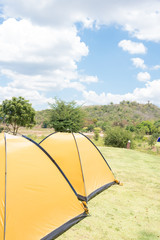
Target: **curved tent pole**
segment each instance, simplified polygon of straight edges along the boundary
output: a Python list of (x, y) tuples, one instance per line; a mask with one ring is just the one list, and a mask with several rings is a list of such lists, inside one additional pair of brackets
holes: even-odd
[(49, 137), (54, 134), (58, 132), (53, 132), (55, 133), (52, 133), (47, 136), (38, 143), (40, 144)]
[[(81, 158), (78, 146), (76, 139), (76, 138), (73, 132), (72, 131), (72, 135), (74, 139), (76, 147), (78, 153), (79, 161), (80, 163), (82, 176), (84, 184), (85, 195), (87, 196), (86, 188), (84, 176), (82, 165)], [(84, 200), (87, 202), (87, 198), (81, 197), (83, 196), (78, 195), (79, 199), (83, 198), (81, 199)]]
[(78, 195), (76, 191), (66, 176), (62, 170), (56, 162), (49, 154), (46, 150), (33, 140), (24, 135), (21, 136), (32, 142), (33, 143), (43, 151), (50, 159), (55, 165), (61, 173), (65, 179), (68, 183), (75, 194), (77, 197)]

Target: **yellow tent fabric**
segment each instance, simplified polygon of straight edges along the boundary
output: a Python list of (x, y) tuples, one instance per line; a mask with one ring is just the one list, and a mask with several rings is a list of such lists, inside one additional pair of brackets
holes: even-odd
[(56, 164), (52, 158), (42, 148), (32, 141), (21, 136), (14, 136), (7, 134), (0, 134), (0, 240), (48, 240), (54, 239), (74, 224), (87, 216), (82, 203), (78, 199), (72, 186), (60, 168)]
[(84, 135), (80, 133), (67, 133), (57, 132), (50, 135), (40, 142), (40, 144), (52, 157), (57, 163), (64, 172), (75, 189), (77, 193), (80, 200), (85, 200), (86, 202), (100, 192), (114, 184), (117, 183), (111, 169), (106, 161), (100, 152), (94, 144)]

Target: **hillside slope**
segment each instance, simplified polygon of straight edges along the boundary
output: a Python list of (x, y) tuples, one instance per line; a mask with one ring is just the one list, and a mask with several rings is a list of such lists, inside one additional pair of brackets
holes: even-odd
[[(94, 124), (98, 122), (99, 122), (100, 126), (103, 122), (106, 122), (113, 125), (122, 125), (135, 124), (145, 120), (159, 120), (160, 118), (160, 108), (150, 103), (144, 104), (140, 104), (136, 102), (132, 102), (124, 101), (119, 104), (100, 105), (94, 106), (89, 106), (83, 107), (84, 110), (86, 114), (85, 125)], [(36, 118), (37, 124), (41, 124), (45, 121), (48, 121), (50, 117), (51, 112), (50, 108), (45, 110), (39, 111), (36, 112)]]
[(85, 107), (84, 110), (86, 111), (87, 115), (87, 119), (94, 122), (95, 121), (102, 121), (111, 122), (116, 124), (120, 123), (123, 125), (125, 125), (129, 123), (133, 123), (132, 124), (147, 120), (159, 120), (160, 118), (160, 108), (150, 103), (144, 104), (140, 104), (136, 102), (126, 102), (124, 101), (119, 104), (114, 104), (99, 106), (93, 106)]

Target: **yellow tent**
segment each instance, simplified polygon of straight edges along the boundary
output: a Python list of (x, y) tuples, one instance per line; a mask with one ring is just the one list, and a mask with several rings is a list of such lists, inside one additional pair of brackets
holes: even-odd
[(94, 144), (87, 137), (80, 133), (53, 133), (40, 142), (40, 144), (52, 157), (57, 163), (64, 172), (67, 177), (72, 184), (76, 191), (80, 200), (85, 200), (86, 202), (100, 192), (114, 184), (119, 182), (115, 178), (110, 167), (100, 152)]
[(50, 156), (38, 145), (32, 141), (21, 136), (14, 136), (7, 134), (0, 134), (0, 240), (49, 240), (54, 239), (74, 224), (81, 220), (87, 215), (82, 204), (78, 199), (72, 186), (61, 170)]

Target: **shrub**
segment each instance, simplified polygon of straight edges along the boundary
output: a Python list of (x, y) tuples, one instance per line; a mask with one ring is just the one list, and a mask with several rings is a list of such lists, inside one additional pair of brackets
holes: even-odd
[(95, 128), (94, 129), (94, 140), (97, 141), (98, 141), (99, 137), (99, 133), (101, 130), (101, 128), (97, 127)]
[(148, 144), (152, 147), (154, 144), (155, 146), (156, 141), (155, 137), (153, 135), (151, 136), (150, 136), (148, 140)]
[(87, 132), (88, 128), (87, 127), (83, 127), (81, 131), (82, 132)]
[(87, 131), (92, 132), (94, 129), (94, 125), (92, 124), (90, 124), (87, 129)]
[(104, 142), (106, 146), (111, 146), (115, 147), (126, 148), (128, 141), (129, 139), (131, 142), (131, 148), (133, 148), (133, 145), (132, 134), (128, 131), (118, 127), (117, 128), (113, 128), (106, 132), (106, 136), (105, 137)]
[(94, 132), (94, 140), (97, 141), (98, 141), (99, 137), (99, 133), (98, 132)]

